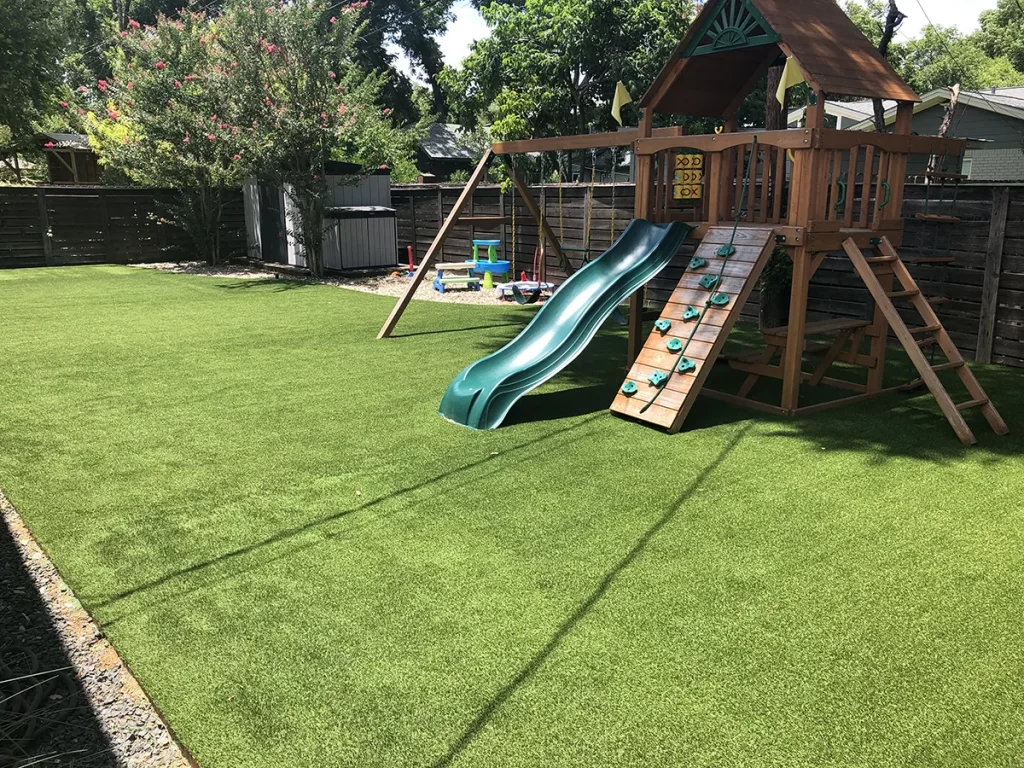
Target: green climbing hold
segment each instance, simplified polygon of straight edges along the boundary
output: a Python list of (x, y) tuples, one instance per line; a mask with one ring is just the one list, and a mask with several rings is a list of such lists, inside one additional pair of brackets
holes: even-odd
[(714, 287), (719, 281), (719, 276), (709, 274), (702, 277), (699, 282), (700, 287), (706, 289), (710, 289)]
[(696, 363), (692, 360), (683, 356), (677, 365), (676, 370), (681, 373), (685, 373), (696, 369)]
[(683, 343), (681, 339), (677, 338), (670, 338), (667, 343), (667, 349), (671, 352), (678, 352), (682, 349)]
[(655, 322), (655, 327), (659, 332), (663, 333), (667, 332), (671, 328), (671, 324), (670, 320), (662, 318)]
[(684, 311), (682, 317), (684, 321), (688, 321), (692, 320), (696, 318), (700, 315), (700, 311), (692, 306), (688, 306)]
[(696, 270), (701, 268), (707, 265), (707, 261), (700, 257), (694, 256), (689, 264), (689, 270)]
[(735, 247), (731, 244), (725, 244), (720, 247), (716, 252), (719, 257), (728, 258), (736, 253)]
[(668, 374), (658, 371), (656, 371), (647, 378), (649, 382), (656, 387), (661, 387), (668, 378)]
[(632, 395), (636, 393), (638, 389), (637, 384), (631, 381), (627, 381), (621, 388), (622, 393), (626, 395)]
[(729, 302), (729, 296), (723, 293), (714, 293), (709, 300), (709, 303), (713, 305), (718, 307), (722, 307), (726, 306)]

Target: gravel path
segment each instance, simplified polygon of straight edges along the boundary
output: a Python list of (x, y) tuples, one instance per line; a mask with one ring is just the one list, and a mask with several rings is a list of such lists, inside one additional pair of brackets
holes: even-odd
[(0, 729), (0, 766), (46, 765), (129, 768), (187, 768), (191, 765), (142, 689), (29, 532), (17, 511), (0, 491), (0, 514), (5, 525), (0, 525)]
[[(356, 276), (332, 277), (319, 280), (282, 274), (263, 269), (241, 265), (225, 265), (212, 267), (202, 262), (166, 262), (162, 263), (145, 263), (134, 265), (140, 268), (153, 269), (170, 272), (215, 277), (227, 277), (260, 280), (294, 280), (335, 286), (397, 298), (403, 294), (410, 278), (394, 275)], [(467, 304), (494, 305), (501, 303), (494, 293), (482, 290), (478, 291), (459, 288), (447, 289), (443, 295), (433, 289), (432, 284), (435, 273), (431, 269), (418, 288), (414, 298), (420, 300)]]

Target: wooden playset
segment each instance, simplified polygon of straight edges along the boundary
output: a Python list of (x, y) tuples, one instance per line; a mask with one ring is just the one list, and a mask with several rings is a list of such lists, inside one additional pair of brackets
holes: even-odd
[[(883, 379), (890, 330), (903, 347), (962, 443), (976, 442), (961, 412), (977, 407), (996, 434), (1009, 431), (898, 254), (903, 240), (902, 202), (910, 155), (931, 157), (928, 174), (936, 184), (961, 177), (944, 169), (957, 166), (966, 146), (963, 140), (910, 134), (916, 94), (880, 55), (833, 0), (709, 0), (639, 104), (642, 116), (636, 130), (496, 143), (486, 152), (429, 249), (419, 271), (378, 335), (390, 335), (423, 275), (437, 255), (495, 156), (503, 156), (515, 187), (556, 257), (561, 255), (559, 242), (509, 156), (629, 145), (635, 156), (635, 218), (657, 223), (687, 222), (700, 245), (649, 337), (644, 339), (642, 290), (630, 297), (627, 379), (610, 407), (614, 412), (678, 432), (698, 394), (773, 413), (802, 414), (861, 401), (908, 386), (887, 386)], [(703, 384), (775, 247), (783, 245), (793, 264), (788, 325), (764, 332), (765, 349), (725, 361), (748, 376), (737, 392), (714, 391)], [(787, 61), (798, 66), (812, 93), (804, 127), (787, 130), (738, 130), (736, 111), (770, 66)], [(808, 321), (808, 284), (828, 252), (845, 252), (875, 302), (872, 317)], [(826, 129), (825, 96), (846, 95), (897, 101), (897, 114), (893, 134)], [(655, 114), (719, 119), (723, 130), (714, 134), (684, 135), (680, 128), (653, 129)], [(800, 390), (820, 383), (850, 391), (850, 396), (802, 407)], [(749, 396), (760, 376), (782, 379), (781, 403), (764, 403)], [(965, 402), (953, 402), (937, 373), (953, 369), (971, 395)], [(866, 368), (865, 383), (826, 375), (836, 361)], [(933, 366), (922, 350), (933, 344), (947, 359)], [(923, 220), (947, 225), (953, 217), (923, 214)], [(808, 335), (832, 335), (832, 342), (808, 343)], [(814, 371), (804, 371), (804, 359), (818, 357)]]

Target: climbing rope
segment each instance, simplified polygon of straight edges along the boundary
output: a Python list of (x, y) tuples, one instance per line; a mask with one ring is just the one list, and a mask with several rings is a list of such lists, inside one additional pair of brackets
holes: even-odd
[[(711, 292), (702, 309), (698, 311), (689, 306), (683, 315), (684, 322), (696, 318), (687, 340), (677, 349), (672, 348), (679, 345), (668, 346), (670, 351), (680, 353), (679, 364), (673, 365), (668, 374), (657, 371), (648, 379), (657, 389), (652, 399), (639, 410), (643, 414), (657, 399), (675, 373), (684, 373), (696, 369), (696, 364), (684, 356), (688, 347), (710, 308), (720, 308), (727, 305), (730, 298), (727, 294), (712, 290), (721, 284), (728, 258), (736, 253), (734, 243), (740, 221), (744, 213), (751, 166), (757, 155), (758, 139), (756, 133), (752, 140), (751, 152), (747, 160), (741, 194), (736, 206), (736, 212), (733, 229), (728, 243), (720, 247), (715, 254), (723, 260), (717, 275), (708, 274), (701, 278), (700, 285)], [(706, 260), (696, 256), (690, 261), (689, 270), (698, 269), (706, 265)], [(671, 326), (671, 320), (661, 319), (654, 324), (660, 332), (665, 333)], [(624, 394), (631, 394), (637, 390), (626, 392), (624, 387)]]

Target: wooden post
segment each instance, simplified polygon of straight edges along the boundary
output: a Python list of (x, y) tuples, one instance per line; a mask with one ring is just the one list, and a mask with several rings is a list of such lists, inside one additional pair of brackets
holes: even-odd
[[(635, 165), (636, 169), (635, 190), (634, 219), (651, 219), (651, 191), (653, 155), (649, 154), (639, 155), (634, 151)], [(628, 327), (628, 337), (626, 369), (630, 369), (639, 355), (643, 345), (643, 289), (630, 296)], [(638, 139), (650, 138), (652, 134), (652, 110), (648, 108), (643, 111), (637, 134)]]
[(416, 194), (411, 191), (410, 196), (411, 219), (412, 233), (413, 261), (413, 266), (415, 264), (418, 253), (418, 239), (416, 213)]
[(49, 229), (48, 214), (45, 190), (40, 187), (37, 193), (39, 208), (39, 215), (41, 227), (43, 247), (45, 261), (47, 266), (53, 266), (55, 263), (52, 251), (52, 241)]
[[(809, 284), (812, 273), (812, 261), (814, 254), (802, 245), (792, 249), (793, 273), (786, 349), (783, 358), (783, 386), (781, 407), (791, 414), (799, 407), (799, 394), (802, 377), (802, 366)], [(795, 151), (796, 161), (793, 169), (791, 189), (790, 224), (794, 226), (807, 227), (816, 198), (815, 180), (821, 175), (817, 173), (819, 156), (824, 161), (825, 155), (821, 150), (806, 149)], [(812, 131), (820, 130), (824, 123), (825, 94), (821, 90), (814, 92), (815, 102), (806, 108), (806, 128)]]
[[(111, 223), (106, 190), (99, 189), (100, 223), (103, 233), (106, 259), (111, 262), (115, 261), (114, 257), (112, 243)], [(129, 254), (125, 251), (123, 260), (127, 264)]]
[[(423, 260), (412, 277), (406, 290), (399, 299), (377, 336), (378, 339), (389, 337), (397, 324), (435, 258), (443, 249), (443, 244), (456, 225), (462, 209), (473, 194), (476, 188), (484, 177), (494, 156), (489, 147), (483, 155), (467, 184), (428, 249)], [(439, 206), (441, 205), (440, 188), (439, 190)]]
[(995, 331), (995, 325), (998, 306), (998, 299), (1001, 265), (1004, 248), (1009, 200), (1009, 187), (994, 188), (992, 212), (987, 248), (977, 348), (975, 359), (986, 364), (991, 362)]

